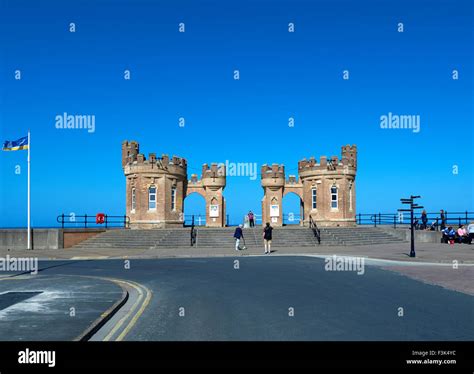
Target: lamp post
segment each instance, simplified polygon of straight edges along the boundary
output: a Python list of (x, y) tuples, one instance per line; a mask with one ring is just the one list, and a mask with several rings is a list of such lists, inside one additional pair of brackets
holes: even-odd
[(401, 203), (404, 204), (409, 204), (410, 208), (411, 209), (398, 209), (399, 212), (410, 212), (411, 223), (410, 227), (411, 235), (411, 240), (410, 257), (416, 257), (415, 249), (414, 232), (414, 210), (417, 209), (423, 209), (423, 206), (420, 206), (413, 201), (416, 199), (421, 198), (421, 196), (417, 196), (411, 195), (410, 198), (404, 198), (400, 199)]

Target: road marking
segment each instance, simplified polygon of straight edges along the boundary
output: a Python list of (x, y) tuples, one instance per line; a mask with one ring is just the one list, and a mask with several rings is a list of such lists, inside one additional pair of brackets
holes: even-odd
[[(109, 341), (113, 336), (128, 319), (133, 315), (130, 321), (120, 334), (115, 340), (120, 342), (125, 337), (134, 325), (145, 309), (149, 302), (151, 298), (151, 291), (147, 288), (134, 282), (115, 279), (107, 278), (110, 280), (118, 283), (122, 283), (127, 285), (133, 288), (137, 291), (139, 295), (136, 301), (131, 308), (127, 314), (120, 319), (114, 327), (109, 333), (102, 341)], [(145, 291), (146, 295), (145, 299), (141, 306), (135, 314), (135, 311), (144, 297), (144, 293), (142, 289)]]
[(137, 307), (143, 296), (141, 289), (137, 286), (133, 284), (126, 281), (120, 280), (114, 280), (114, 281), (125, 284), (137, 290), (139, 294), (139, 296), (128, 313), (124, 316), (123, 316), (109, 333), (103, 340), (104, 341), (109, 341), (111, 338), (115, 333), (124, 323), (130, 316)]
[(151, 299), (152, 294), (151, 290), (150, 290), (144, 286), (141, 286), (145, 289), (146, 293), (146, 297), (145, 300), (140, 308), (134, 316), (127, 326), (118, 337), (115, 341), (122, 341), (136, 323), (138, 319), (144, 311), (145, 309), (148, 305)]
[[(123, 340), (133, 327), (150, 302), (153, 292), (146, 287), (135, 282), (105, 277), (89, 276), (77, 275), (77, 277), (94, 278), (113, 282), (119, 285), (124, 284), (136, 290), (139, 296), (126, 315), (121, 318), (109, 333), (102, 341), (109, 341), (117, 332), (127, 320), (129, 320), (128, 324), (123, 329), (119, 336), (114, 341), (119, 341)], [(27, 275), (20, 276), (0, 276), (0, 281), (32, 279), (32, 277)], [(101, 314), (102, 319), (108, 315), (108, 310)], [(66, 275), (69, 276), (74, 277), (74, 275)]]

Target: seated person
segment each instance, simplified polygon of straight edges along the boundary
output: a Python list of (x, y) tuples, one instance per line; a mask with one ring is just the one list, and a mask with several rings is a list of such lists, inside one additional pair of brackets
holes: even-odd
[(464, 227), (464, 225), (460, 225), (457, 231), (457, 237), (458, 243), (462, 243), (467, 242), (467, 231)]
[(468, 236), (468, 244), (471, 244), (473, 239), (474, 239), (474, 221), (471, 221), (469, 225), (468, 226), (467, 232)]
[(451, 226), (446, 229), (443, 230), (443, 236), (446, 236), (446, 243), (453, 245), (455, 240), (456, 234), (456, 232)]

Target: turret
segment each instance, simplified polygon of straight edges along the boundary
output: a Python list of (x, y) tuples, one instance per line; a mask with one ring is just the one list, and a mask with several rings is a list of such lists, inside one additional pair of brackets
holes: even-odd
[(122, 168), (123, 168), (128, 164), (133, 162), (137, 160), (137, 156), (139, 152), (139, 144), (135, 141), (127, 142), (129, 141), (123, 141), (122, 144)]
[(341, 159), (334, 155), (329, 158), (325, 156), (320, 156), (320, 160), (319, 164), (313, 156), (309, 160), (305, 159), (298, 162), (298, 170), (300, 178), (304, 178), (333, 172), (336, 174), (355, 174), (357, 169), (357, 149), (355, 145), (351, 146), (347, 145), (342, 147), (341, 148)]
[(343, 160), (347, 160), (347, 165), (351, 166), (357, 169), (357, 149), (356, 145), (347, 145), (341, 147), (341, 152), (343, 164), (345, 161)]
[(266, 164), (262, 165), (261, 170), (261, 183), (262, 187), (276, 188), (280, 188), (284, 186), (285, 182), (285, 168), (283, 164), (275, 164), (275, 163), (270, 166)]
[(220, 188), (224, 188), (226, 185), (226, 172), (225, 165), (223, 164), (212, 163), (210, 166), (208, 164), (204, 164), (202, 168), (202, 180), (203, 186), (211, 189), (212, 190), (216, 190)]

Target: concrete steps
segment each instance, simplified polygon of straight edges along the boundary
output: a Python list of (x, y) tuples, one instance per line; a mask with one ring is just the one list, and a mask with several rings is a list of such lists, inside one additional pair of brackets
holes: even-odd
[(396, 235), (393, 235), (379, 228), (359, 226), (355, 228), (342, 228), (334, 227), (321, 228), (321, 243), (336, 242), (340, 245), (348, 245), (355, 246), (360, 245), (383, 244), (387, 244), (405, 241)]
[[(289, 247), (291, 246), (298, 247), (315, 246), (316, 242), (312, 233), (308, 228), (296, 229), (297, 230), (289, 229), (275, 228), (273, 231), (273, 235), (272, 246), (277, 247)], [(235, 228), (227, 228), (225, 229), (202, 229), (198, 230), (197, 241), (197, 247), (211, 247), (232, 248), (236, 245), (233, 236)], [(245, 245), (248, 247), (263, 247), (263, 230), (261, 227), (244, 229), (244, 233)]]
[[(156, 229), (150, 230), (132, 229), (116, 229), (107, 231), (78, 244), (73, 248), (88, 248), (92, 249), (109, 248), (149, 249), (164, 248), (190, 247), (190, 228), (178, 228), (176, 229)], [(380, 228), (359, 226), (355, 228), (347, 228), (331, 227), (321, 228), (321, 245), (330, 246), (348, 246), (386, 244), (401, 242), (406, 242), (396, 233), (387, 232)], [(272, 247), (276, 248), (295, 247), (314, 247), (318, 245), (311, 229), (298, 226), (287, 226), (282, 228), (274, 228), (273, 233)], [(225, 228), (197, 228), (196, 248), (232, 248), (236, 245), (233, 236), (235, 227)], [(248, 248), (263, 247), (263, 227), (258, 227), (244, 229), (245, 244)]]

